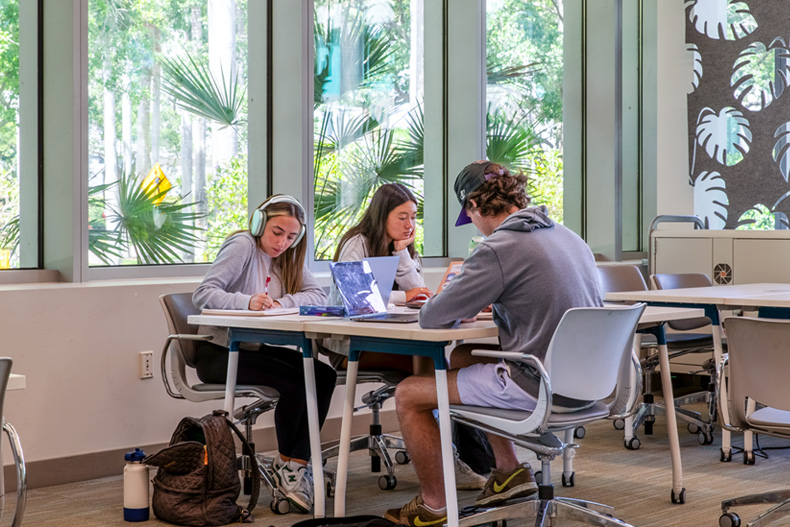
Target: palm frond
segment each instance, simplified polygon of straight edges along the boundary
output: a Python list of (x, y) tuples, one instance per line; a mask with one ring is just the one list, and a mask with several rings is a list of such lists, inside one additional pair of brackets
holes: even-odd
[(163, 81), (162, 90), (174, 99), (179, 107), (191, 113), (208, 119), (226, 126), (234, 126), (244, 121), (243, 110), (245, 89), (239, 89), (238, 78), (226, 78), (224, 70), (221, 69), (221, 83), (217, 82), (206, 65), (198, 64), (187, 52), (186, 59), (177, 57), (171, 59), (164, 57), (160, 58), (163, 74)]
[(111, 210), (108, 220), (117, 225), (118, 238), (134, 248), (139, 264), (173, 263), (182, 261), (180, 252), (189, 252), (199, 239), (196, 234), (204, 230), (195, 225), (195, 221), (203, 217), (201, 213), (188, 211), (196, 203), (182, 203), (179, 199), (172, 202), (164, 201), (156, 206), (156, 200), (166, 197), (170, 189), (156, 193), (152, 193), (141, 185), (139, 177), (122, 174), (118, 181), (118, 210)]

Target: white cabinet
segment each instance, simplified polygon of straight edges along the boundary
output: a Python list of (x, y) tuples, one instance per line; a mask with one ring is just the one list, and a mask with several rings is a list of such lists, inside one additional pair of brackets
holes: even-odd
[(762, 231), (714, 230), (693, 230), (692, 229), (669, 227), (652, 230), (650, 237), (650, 258), (649, 267), (651, 273), (682, 273), (695, 272), (704, 273), (720, 284), (735, 283), (739, 284), (767, 282), (781, 282), (790, 283), (790, 231), (784, 230)]

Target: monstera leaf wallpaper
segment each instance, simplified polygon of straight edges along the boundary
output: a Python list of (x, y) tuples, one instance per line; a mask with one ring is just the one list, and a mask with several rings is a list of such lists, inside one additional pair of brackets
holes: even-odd
[(764, 218), (781, 211), (790, 217), (790, 134), (790, 0), (686, 0), (686, 50), (693, 62), (693, 72), (688, 85), (688, 119), (690, 150), (690, 184), (694, 186), (694, 211), (712, 229), (734, 228), (762, 221), (762, 225), (773, 225)]

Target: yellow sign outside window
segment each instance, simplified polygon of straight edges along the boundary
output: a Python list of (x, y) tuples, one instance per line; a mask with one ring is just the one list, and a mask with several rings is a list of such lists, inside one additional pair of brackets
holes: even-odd
[(163, 201), (165, 194), (172, 186), (163, 171), (160, 165), (157, 162), (141, 183), (141, 187), (147, 196), (151, 197), (156, 205), (158, 205)]

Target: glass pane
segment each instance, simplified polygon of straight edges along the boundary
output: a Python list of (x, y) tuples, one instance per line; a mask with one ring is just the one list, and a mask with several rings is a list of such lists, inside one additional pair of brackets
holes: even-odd
[(562, 102), (563, 46), (563, 4), (561, 0), (486, 0), (487, 29), (487, 159), (505, 165), (512, 171), (522, 171), (529, 177), (528, 190), (535, 204), (546, 204), (554, 221), (563, 222), (562, 196), (563, 152)]
[(19, 0), (0, 0), (0, 80), (0, 146), (0, 269), (20, 268), (20, 190), (19, 167), (19, 39)]
[(422, 254), (423, 240), (422, 222), (423, 170), (423, 131), (422, 0), (407, 2), (392, 2), (381, 0), (351, 0), (345, 1), (315, 0), (315, 59), (314, 126), (315, 256), (316, 260), (332, 258), (338, 241), (345, 231), (357, 222), (376, 189), (383, 183), (400, 182), (410, 187), (418, 198), (417, 250)]
[(89, 0), (89, 261), (92, 266), (212, 261), (226, 234), (246, 226), (247, 182), (246, 80), (247, 76), (247, 0), (150, 0), (143, 3), (129, 0)]

